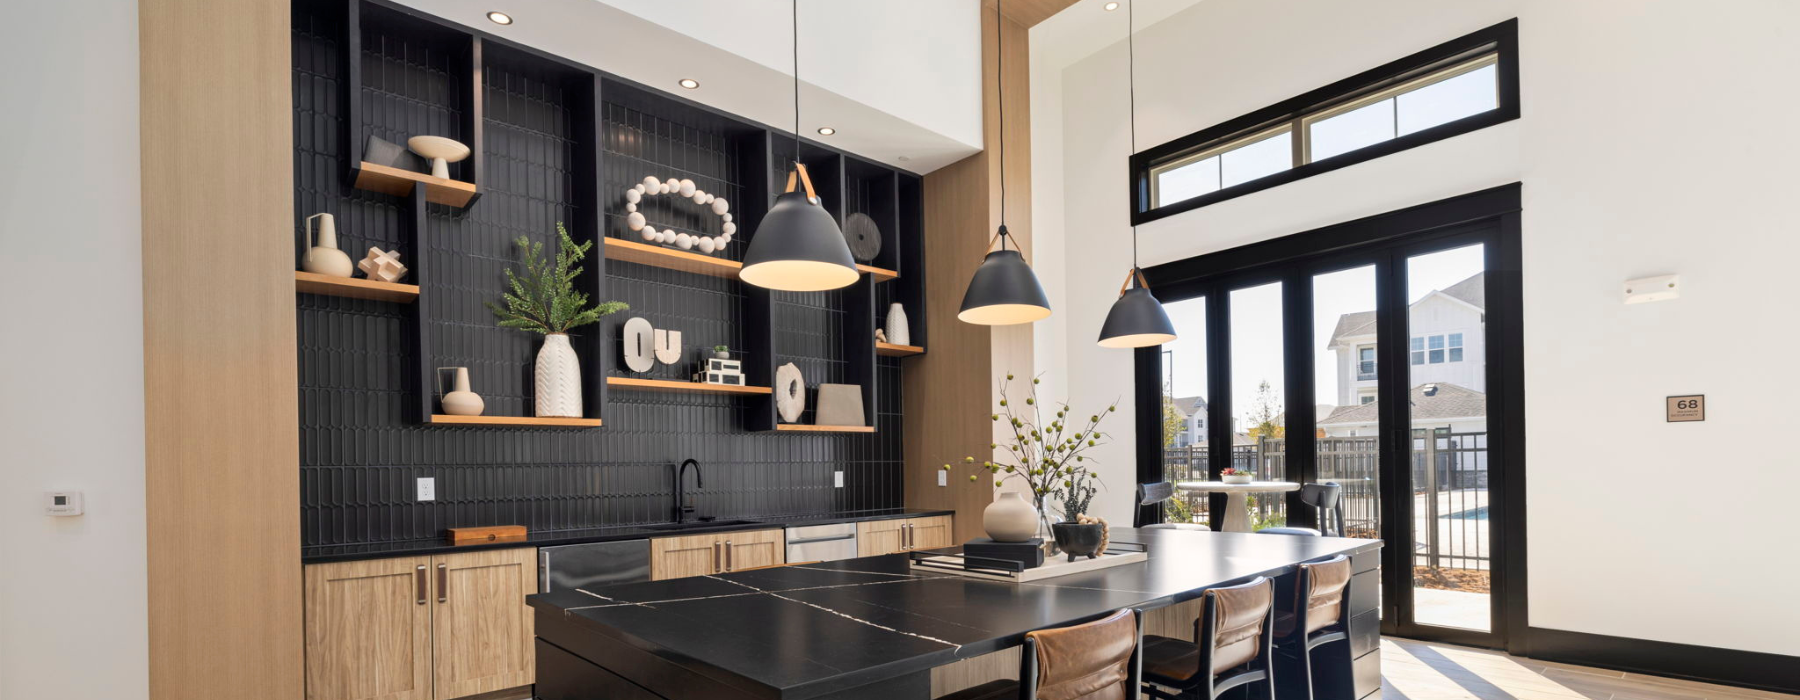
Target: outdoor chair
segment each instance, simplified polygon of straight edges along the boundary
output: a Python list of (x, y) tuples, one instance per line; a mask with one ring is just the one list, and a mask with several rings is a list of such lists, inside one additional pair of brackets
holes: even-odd
[[(1175, 486), (1170, 482), (1165, 481), (1139, 484), (1137, 488), (1137, 498), (1140, 506), (1158, 506), (1175, 495)], [(1166, 529), (1200, 531), (1210, 531), (1210, 525), (1195, 523), (1156, 523), (1147, 525), (1141, 529)]]
[(1258, 534), (1271, 534), (1309, 536), (1343, 536), (1345, 525), (1340, 501), (1342, 486), (1334, 482), (1304, 484), (1299, 491), (1300, 500), (1307, 505), (1313, 507), (1317, 516), (1316, 521), (1321, 525), (1323, 532), (1319, 529), (1296, 527), (1275, 527), (1259, 530)]

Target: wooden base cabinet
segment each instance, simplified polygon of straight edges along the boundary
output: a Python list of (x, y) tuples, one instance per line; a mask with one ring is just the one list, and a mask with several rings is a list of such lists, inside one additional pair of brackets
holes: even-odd
[(953, 546), (953, 516), (946, 515), (859, 522), (857, 528), (859, 556), (875, 556), (912, 551)]
[(653, 580), (660, 580), (723, 573), (785, 564), (785, 529), (772, 529), (657, 538), (651, 539), (651, 568)]
[(536, 550), (528, 547), (452, 554), (310, 565), (305, 567), (306, 691), (307, 700), (447, 700), (532, 685), (535, 673), (534, 622), (524, 596), (537, 592)]

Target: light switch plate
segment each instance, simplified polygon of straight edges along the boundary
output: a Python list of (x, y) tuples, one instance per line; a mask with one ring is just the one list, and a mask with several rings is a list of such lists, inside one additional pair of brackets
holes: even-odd
[(837, 488), (844, 488), (844, 473), (841, 471), (834, 471), (834, 486)]
[(947, 480), (948, 472), (943, 470), (937, 470), (937, 485), (941, 487), (947, 486)]
[(423, 502), (435, 500), (435, 479), (430, 477), (417, 478), (417, 501)]

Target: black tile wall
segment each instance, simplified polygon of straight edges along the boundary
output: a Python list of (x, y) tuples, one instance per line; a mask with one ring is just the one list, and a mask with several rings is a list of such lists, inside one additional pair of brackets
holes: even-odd
[[(779, 516), (901, 507), (900, 365), (883, 357), (877, 371), (876, 435), (801, 435), (743, 430), (752, 398), (610, 390), (602, 429), (576, 430), (421, 425), (405, 408), (418, 402), (418, 367), (467, 367), (490, 415), (530, 415), (531, 373), (539, 336), (497, 327), (483, 302), (497, 299), (519, 236), (554, 246), (554, 225), (579, 217), (577, 190), (601, 176), (606, 235), (636, 236), (624, 227), (622, 190), (645, 175), (687, 177), (736, 203), (765, 193), (744, 191), (745, 169), (767, 164), (744, 162), (741, 139), (764, 137), (720, 127), (715, 119), (681, 120), (678, 108), (654, 115), (622, 104), (603, 104), (602, 174), (579, 172), (576, 149), (593, 147), (579, 131), (591, 96), (574, 87), (567, 72), (523, 53), (488, 51), (482, 78), (483, 196), (466, 211), (429, 207), (422, 251), (401, 250), (403, 262), (431, 269), (415, 311), (425, 314), (431, 357), (416, 357), (408, 340), (414, 309), (404, 305), (309, 295), (298, 295), (299, 367), (303, 546), (439, 540), (447, 527), (514, 523), (548, 531), (667, 521), (673, 490), (671, 465), (691, 456), (703, 464), (706, 487), (695, 493), (701, 514), (723, 517)], [(350, 188), (348, 174), (359, 153), (348, 153), (344, 4), (295, 2), (293, 46), (295, 205), (300, 216), (326, 211), (337, 218), (340, 248), (357, 258), (372, 245), (392, 250), (412, 240), (407, 200)], [(463, 140), (469, 61), (441, 32), (413, 32), (404, 16), (384, 8), (378, 22), (363, 16), (360, 128), (397, 143), (420, 133)], [(631, 303), (632, 311), (578, 331), (577, 348), (594, 348), (627, 316), (642, 315), (661, 328), (680, 330), (692, 355), (725, 343), (743, 358), (745, 296), (738, 282), (613, 261), (605, 263), (607, 297)], [(776, 295), (776, 359), (800, 364), (811, 382), (842, 381), (846, 363), (838, 333), (867, 331), (843, 328), (843, 293)], [(652, 222), (716, 234), (718, 219), (665, 199), (644, 208)], [(435, 477), (437, 501), (415, 502), (415, 478)], [(740, 260), (749, 234), (742, 231), (721, 256)], [(624, 374), (588, 355), (584, 371)], [(652, 376), (686, 380), (685, 370), (665, 367)], [(451, 175), (469, 180), (473, 166), (457, 165)], [(304, 246), (298, 221), (293, 232), (297, 259)], [(845, 471), (846, 488), (833, 488), (835, 470)]]

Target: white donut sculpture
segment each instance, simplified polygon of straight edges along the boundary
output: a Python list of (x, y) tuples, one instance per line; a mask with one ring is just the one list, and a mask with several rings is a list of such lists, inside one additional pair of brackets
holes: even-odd
[[(703, 253), (721, 252), (732, 239), (737, 228), (729, 212), (729, 201), (698, 189), (692, 179), (674, 178), (664, 180), (648, 175), (644, 180), (625, 191), (627, 223), (630, 230), (640, 232), (644, 241), (675, 246), (683, 250), (698, 249)], [(639, 208), (646, 197), (671, 194), (708, 208), (721, 219), (721, 235), (715, 236), (681, 233), (667, 229), (658, 230), (651, 226)]]

